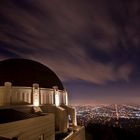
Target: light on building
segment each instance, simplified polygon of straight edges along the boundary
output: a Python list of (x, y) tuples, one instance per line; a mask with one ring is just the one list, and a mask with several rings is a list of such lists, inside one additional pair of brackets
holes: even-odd
[(34, 96), (33, 101), (33, 105), (35, 106), (39, 106), (39, 93), (37, 92), (35, 92), (33, 98)]
[(55, 96), (55, 105), (57, 106), (61, 105), (60, 104), (59, 94), (58, 91), (56, 91)]
[(68, 96), (67, 91), (65, 95), (67, 96), (65, 96), (66, 100), (66, 105), (68, 105)]
[(34, 106), (39, 106), (39, 102), (36, 98), (33, 103)]
[(37, 84), (33, 84), (33, 105), (35, 106), (39, 106), (39, 85)]

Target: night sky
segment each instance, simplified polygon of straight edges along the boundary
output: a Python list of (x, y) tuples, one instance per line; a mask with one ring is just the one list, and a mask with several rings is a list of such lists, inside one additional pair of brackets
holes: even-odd
[(98, 104), (111, 103), (139, 103), (140, 99), (140, 0), (63, 0), (0, 0), (0, 61), (9, 58), (22, 58), (31, 59), (43, 63), (54, 71), (62, 81), (69, 93), (70, 103), (79, 103), (77, 104), (86, 103)]

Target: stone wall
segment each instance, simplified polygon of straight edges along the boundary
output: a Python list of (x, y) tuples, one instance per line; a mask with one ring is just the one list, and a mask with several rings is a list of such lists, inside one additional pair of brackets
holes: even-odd
[(18, 137), (18, 140), (39, 140), (39, 137), (42, 135), (44, 138), (44, 140), (55, 140), (55, 127), (54, 115), (52, 114), (48, 114), (48, 115), (32, 118), (24, 120), (17, 121), (3, 124), (0, 124), (0, 136), (2, 137), (9, 138)]
[(74, 128), (76, 129), (72, 131), (74, 132), (70, 133), (70, 135), (69, 135), (62, 140), (85, 140), (85, 128), (83, 127), (77, 126), (77, 128)]
[[(33, 91), (34, 93), (34, 86), (32, 87), (27, 87), (11, 86), (13, 85), (9, 82), (5, 82), (5, 84), (4, 86), (0, 86), (0, 106), (16, 105), (18, 104), (22, 105), (29, 104), (33, 104), (34, 96)], [(55, 96), (56, 93), (58, 96), (59, 101), (59, 105), (64, 104), (66, 104), (66, 95), (65, 91), (57, 89), (54, 90), (52, 86), (52, 88), (42, 88), (38, 87), (39, 93), (38, 98), (39, 96), (39, 105), (52, 104), (52, 105), (56, 103)], [(34, 83), (33, 85), (35, 85)]]

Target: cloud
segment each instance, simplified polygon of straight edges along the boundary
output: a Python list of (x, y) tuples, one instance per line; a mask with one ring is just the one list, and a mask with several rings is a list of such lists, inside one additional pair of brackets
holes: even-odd
[(127, 64), (122, 65), (116, 69), (115, 69), (114, 65), (109, 64), (105, 64), (91, 60), (90, 57), (88, 57), (87, 53), (86, 55), (83, 49), (78, 49), (75, 47), (74, 49), (70, 48), (68, 52), (68, 49), (65, 49), (67, 50), (60, 53), (54, 53), (52, 57), (48, 57), (44, 55), (37, 53), (39, 54), (34, 54), (34, 56), (30, 55), (26, 57), (28, 58), (39, 61), (47, 65), (55, 71), (60, 77), (63, 81), (76, 80), (81, 80), (89, 82), (96, 84), (104, 84), (108, 82), (109, 81), (114, 81), (114, 82), (119, 80), (128, 81), (129, 79), (129, 77), (133, 70), (131, 65), (127, 65)]
[(130, 77), (131, 72), (132, 74), (133, 68), (131, 65), (126, 64), (121, 66), (120, 66), (118, 70), (118, 78), (122, 79), (126, 81), (129, 81)]
[[(110, 4), (105, 0), (99, 1), (95, 0), (79, 1), (65, 1), (63, 0), (60, 2), (56, 0), (47, 1), (37, 0), (35, 1), (31, 0), (27, 0), (20, 2), (17, 0), (6, 0), (0, 3), (0, 19), (1, 17), (0, 28), (1, 32), (0, 33), (0, 50), (4, 50), (2, 56), (1, 54), (1, 59), (13, 57), (21, 57), (36, 60), (50, 67), (60, 75), (61, 79), (65, 80), (78, 79), (90, 82), (97, 84), (103, 84), (109, 81), (113, 81), (122, 80), (128, 81), (131, 74), (133, 70), (132, 65), (127, 62), (118, 63), (112, 54), (119, 46), (118, 44), (127, 51), (128, 46), (130, 47), (128, 43), (132, 41), (132, 48), (139, 45), (137, 29), (136, 21), (137, 19), (137, 10), (135, 11), (129, 4), (130, 8), (127, 8), (127, 3), (126, 5), (120, 1), (118, 1), (118, 6), (112, 3)], [(98, 62), (95, 49), (101, 51), (110, 57), (104, 64), (100, 59), (103, 56), (99, 56)], [(134, 19), (134, 22), (128, 19), (127, 18), (125, 23), (122, 19), (126, 16), (126, 9), (130, 12), (133, 11), (133, 13), (130, 17), (130, 19)], [(90, 50), (92, 55), (88, 55)], [(123, 51), (120, 49), (119, 54)], [(135, 3), (132, 7), (136, 7)], [(121, 16), (121, 11), (123, 13)]]

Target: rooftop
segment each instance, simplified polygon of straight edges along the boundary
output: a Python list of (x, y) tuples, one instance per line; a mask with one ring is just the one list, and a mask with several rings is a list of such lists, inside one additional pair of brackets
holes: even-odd
[(28, 113), (17, 111), (13, 109), (0, 109), (0, 124), (12, 122), (22, 120), (32, 118), (40, 116), (39, 115)]

